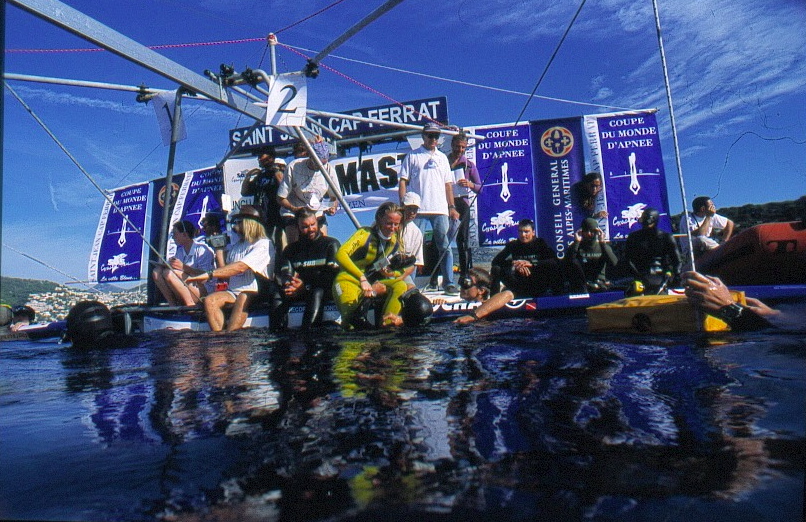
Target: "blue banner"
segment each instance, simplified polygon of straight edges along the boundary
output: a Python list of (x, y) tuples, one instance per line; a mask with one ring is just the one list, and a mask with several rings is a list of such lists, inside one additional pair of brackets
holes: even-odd
[(224, 192), (223, 173), (221, 169), (210, 168), (186, 173), (180, 189), (177, 201), (172, 214), (172, 223), (182, 220), (190, 221), (197, 229), (201, 230), (202, 218), (209, 212), (223, 214), (220, 202), (221, 196)]
[[(448, 123), (448, 110), (446, 96), (427, 99), (408, 101), (396, 104), (357, 109), (343, 112), (352, 116), (387, 121), (387, 122), (414, 125), (423, 125), (430, 121)], [(245, 127), (230, 130), (230, 150), (243, 140), (241, 151), (246, 152), (266, 145), (287, 146), (297, 140), (296, 136), (290, 135), (269, 127), (259, 127), (255, 129)], [(334, 116), (317, 116), (308, 114), (322, 129), (328, 129), (344, 137), (368, 136), (390, 132), (390, 127), (380, 124), (365, 122)], [(308, 127), (314, 134), (322, 134), (322, 130), (309, 122)]]
[[(161, 178), (152, 181), (151, 216), (150, 215), (151, 229), (150, 240), (151, 244), (158, 248), (160, 240), (160, 230), (166, 197), (166, 189), (165, 178)], [(172, 176), (172, 194), (171, 201), (172, 203), (171, 210), (176, 203), (180, 189), (183, 183), (185, 175), (183, 173)]]
[[(112, 199), (120, 212), (106, 200), (102, 213), (91, 256), (89, 270), (89, 280), (100, 282), (118, 282), (139, 280), (143, 265), (143, 249), (144, 243), (142, 235), (145, 228), (146, 216), (148, 207), (149, 183), (143, 183), (113, 190)], [(127, 223), (121, 212), (129, 219)]]
[(484, 186), (477, 199), (479, 242), (481, 246), (503, 245), (512, 239), (517, 238), (517, 222), (523, 218), (535, 219), (535, 209), (534, 182), (529, 124), (472, 128), (471, 132), (485, 137), (484, 141), (477, 141), (474, 146), (468, 149), (467, 158), (476, 163)]
[(571, 187), (582, 178), (584, 167), (584, 159), (582, 121), (581, 117), (545, 120), (531, 122), (531, 133), (534, 146), (532, 150), (535, 168), (535, 182), (534, 189), (536, 205), (536, 228), (537, 236), (543, 238), (556, 252), (559, 258), (563, 258), (567, 249), (574, 241), (574, 235), (579, 219), (575, 219), (574, 205), (571, 194)]
[(586, 117), (586, 128), (591, 147), (593, 165), (603, 176), (610, 240), (624, 239), (632, 231), (640, 229), (639, 219), (644, 210), (649, 207), (657, 209), (660, 214), (659, 228), (671, 232), (665, 174), (655, 111), (643, 111)]

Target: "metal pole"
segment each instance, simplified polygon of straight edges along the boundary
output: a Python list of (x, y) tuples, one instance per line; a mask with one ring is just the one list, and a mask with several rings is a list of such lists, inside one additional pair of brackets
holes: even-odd
[(172, 131), (165, 182), (165, 197), (160, 232), (159, 252), (163, 255), (167, 255), (166, 251), (172, 202), (172, 182), (177, 140), (178, 140), (179, 126), (181, 119), (181, 112), (182, 88), (177, 90), (174, 107), (174, 115), (172, 121)]
[(362, 29), (403, 1), (404, 0), (389, 0), (379, 7), (340, 36), (316, 55), (310, 62), (314, 65), (318, 63), (334, 50)]
[(308, 140), (304, 135), (300, 127), (295, 128), (298, 137), (305, 146), (308, 152), (310, 159), (314, 161), (318, 169), (323, 175), (331, 190), (335, 195), (337, 199), (352, 222), (357, 229), (361, 227), (361, 225), (344, 199), (339, 188), (327, 173), (322, 163)]
[(689, 215), (681, 161), (672, 98), (667, 65), (663, 43), (657, 0), (653, 0), (653, 6), (655, 17), (657, 35), (665, 84), (666, 95), (669, 109), (670, 119), (678, 177), (683, 205), (684, 219), (686, 223), (686, 234), (689, 251), (691, 258), (691, 271), (696, 270), (692, 237), (688, 224)]

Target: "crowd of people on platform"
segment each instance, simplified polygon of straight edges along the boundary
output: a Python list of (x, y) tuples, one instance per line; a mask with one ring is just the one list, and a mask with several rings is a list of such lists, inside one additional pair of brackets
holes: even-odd
[[(673, 235), (659, 228), (660, 212), (647, 207), (640, 218), (641, 229), (629, 233), (620, 259), (598, 224), (608, 214), (596, 203), (603, 186), (600, 173), (588, 173), (573, 191), (585, 216), (562, 260), (542, 238), (536, 236), (535, 222), (527, 218), (518, 223), (518, 238), (511, 241), (492, 259), (490, 271), (474, 267), (469, 238), (471, 200), (482, 190), (483, 183), (475, 164), (465, 156), (469, 137), (460, 131), (451, 138), (451, 152), (446, 155), (437, 146), (442, 130), (429, 122), (422, 131), (422, 145), (403, 157), (399, 171), (398, 202), (388, 201), (378, 207), (372, 226), (362, 227), (343, 243), (327, 235), (327, 216), (336, 213), (339, 204), (328, 144), (319, 138), (310, 145), (313, 155), (295, 147), (295, 159), (287, 164), (269, 146), (257, 152), (259, 167), (245, 174), (241, 195), (254, 197), (252, 205), (243, 205), (230, 219), (236, 240), (215, 245), (208, 238), (221, 236), (219, 218), (205, 216), (202, 241), (190, 221), (178, 221), (171, 230), (178, 249), (167, 265), (157, 265), (152, 273), (155, 284), (169, 305), (202, 305), (212, 330), (242, 328), (250, 305), (261, 293), (269, 303), (272, 329), (285, 329), (289, 307), (296, 303), (306, 306), (301, 326), (308, 329), (322, 322), (324, 302), (334, 299), (346, 328), (369, 327), (368, 310), (375, 310), (375, 326), (393, 326), (425, 319), (429, 302), (416, 287), (413, 274), (424, 266), (424, 234), (430, 227), (437, 258), (425, 292), (440, 290), (447, 296), (484, 303), (456, 322), (471, 322), (489, 315), (514, 298), (598, 292), (614, 288), (611, 274), (621, 274), (621, 281), (630, 280), (628, 292), (655, 293), (686, 283), (696, 303), (712, 302), (698, 294), (703, 281), (691, 274), (683, 278), (684, 258)], [(691, 230), (694, 258), (731, 238), (734, 222), (718, 214), (711, 198), (695, 198), (692, 213), (680, 221)], [(455, 239), (459, 256), (458, 280), (455, 276), (451, 244)]]

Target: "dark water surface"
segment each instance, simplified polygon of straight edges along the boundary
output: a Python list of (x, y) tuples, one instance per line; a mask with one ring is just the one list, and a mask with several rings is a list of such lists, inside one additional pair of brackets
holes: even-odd
[(222, 334), (167, 332), (142, 337), (136, 345), (80, 353), (54, 343), (7, 342), (0, 345), (0, 518), (47, 520), (447, 520), (800, 521), (803, 513), (806, 424), (806, 342), (801, 334), (778, 332), (707, 337), (697, 335), (650, 337), (588, 334), (584, 318), (508, 319), (462, 327), (443, 323), (413, 331), (346, 334), (329, 327), (308, 336), (275, 337), (262, 330)]

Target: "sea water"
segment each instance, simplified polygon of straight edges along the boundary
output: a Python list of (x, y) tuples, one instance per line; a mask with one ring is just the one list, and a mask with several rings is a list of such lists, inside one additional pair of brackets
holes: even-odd
[(538, 319), (512, 319), (458, 326), (447, 323), (409, 330), (346, 334), (334, 327), (277, 336), (260, 329), (220, 334), (173, 331), (144, 335), (128, 345), (77, 351), (54, 342), (7, 342), (0, 345), (0, 518), (47, 520), (571, 520), (799, 521), (803, 513), (806, 421), (806, 340), (797, 332), (776, 331), (748, 334), (644, 336), (588, 334), (584, 316)]

